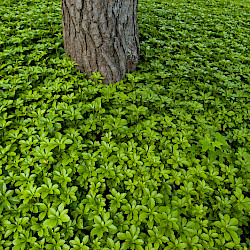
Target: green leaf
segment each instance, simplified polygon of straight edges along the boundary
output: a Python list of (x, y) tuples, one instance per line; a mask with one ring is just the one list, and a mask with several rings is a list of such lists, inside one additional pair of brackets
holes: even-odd
[(230, 234), (226, 231), (225, 233), (224, 231), (224, 236), (227, 241), (229, 241), (231, 238)]
[(148, 219), (148, 213), (144, 213), (144, 212), (139, 215), (139, 220), (144, 221), (147, 217)]
[(198, 236), (194, 236), (192, 239), (192, 244), (195, 244), (199, 242), (199, 237)]
[(228, 242), (230, 243), (226, 243), (224, 246), (228, 248), (232, 248), (236, 245), (232, 242)]
[(63, 221), (61, 222), (66, 222), (70, 221), (70, 217), (66, 214), (61, 214), (60, 219)]
[(52, 228), (57, 225), (57, 219), (48, 219), (46, 220), (45, 220), (43, 224), (45, 225), (43, 226), (47, 226)]
[(93, 228), (91, 231), (91, 235), (96, 235), (100, 238), (104, 237), (103, 236), (103, 230), (100, 228)]
[(74, 142), (72, 141), (73, 140), (67, 139), (63, 142), (66, 144), (72, 144)]
[(114, 242), (111, 238), (107, 238), (107, 246), (110, 248), (114, 247)]
[(238, 225), (238, 219), (234, 218), (233, 217), (230, 221), (229, 225), (231, 226), (235, 226)]
[(106, 213), (105, 213), (103, 217), (104, 221), (108, 221), (108, 220), (110, 217), (110, 213), (108, 212)]
[(132, 226), (130, 230), (131, 233), (134, 237), (136, 235), (137, 229), (140, 229), (135, 227), (137, 226), (133, 225)]
[(240, 238), (239, 238), (237, 233), (235, 231), (231, 231), (230, 229), (229, 233), (231, 236), (233, 240), (236, 244), (239, 244), (240, 240)]
[(220, 221), (216, 221), (215, 223), (214, 221), (214, 225), (220, 228), (222, 227), (222, 225)]
[(117, 230), (117, 227), (113, 225), (110, 225), (109, 228), (110, 230), (115, 231)]
[(101, 224), (102, 222), (102, 220), (100, 216), (94, 216), (94, 222), (97, 224)]
[(124, 233), (118, 233), (117, 236), (120, 240), (126, 240), (127, 238), (126, 234)]

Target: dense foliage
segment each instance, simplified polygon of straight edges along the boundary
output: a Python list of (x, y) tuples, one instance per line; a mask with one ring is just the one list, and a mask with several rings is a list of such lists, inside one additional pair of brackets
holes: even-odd
[(4, 0), (0, 6), (0, 249), (103, 249), (249, 249), (249, 224), (250, 201), (247, 197), (249, 189), (250, 150), (249, 117), (249, 27), (247, 23), (249, 7), (245, 1), (140, 0), (138, 13), (141, 48), (141, 60), (137, 72), (128, 75), (124, 81), (108, 86), (102, 85), (100, 74), (95, 74), (88, 80), (74, 68), (74, 64), (64, 54), (61, 26), (61, 10), (60, 1), (36, 0)]

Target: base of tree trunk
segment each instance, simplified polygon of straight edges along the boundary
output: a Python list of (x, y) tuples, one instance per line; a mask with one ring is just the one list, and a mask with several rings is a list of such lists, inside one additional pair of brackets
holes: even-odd
[(88, 77), (94, 72), (100, 72), (105, 79), (103, 81), (104, 84), (114, 83), (124, 78), (126, 73), (130, 73), (136, 70), (140, 56), (137, 20), (137, 10), (138, 0), (61, 0), (62, 4), (62, 23), (64, 43), (66, 54), (70, 56), (72, 61), (76, 61), (78, 70), (86, 73)]

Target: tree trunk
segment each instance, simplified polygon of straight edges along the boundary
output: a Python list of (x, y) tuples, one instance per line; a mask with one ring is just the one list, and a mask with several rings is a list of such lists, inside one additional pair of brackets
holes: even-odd
[(62, 4), (62, 23), (65, 51), (68, 56), (70, 53), (71, 60), (79, 64), (77, 67), (81, 72), (85, 72), (88, 77), (94, 72), (100, 72), (105, 79), (103, 81), (104, 84), (114, 83), (124, 78), (126, 73), (130, 73), (136, 70), (139, 59), (139, 42), (137, 20), (137, 10), (138, 0), (61, 0)]

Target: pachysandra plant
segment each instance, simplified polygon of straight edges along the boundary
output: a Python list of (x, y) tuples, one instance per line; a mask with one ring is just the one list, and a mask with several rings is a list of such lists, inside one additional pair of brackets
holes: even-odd
[(0, 4), (0, 218), (0, 250), (49, 249), (146, 249), (249, 249), (249, 213), (250, 209), (249, 188), (250, 155), (249, 150), (249, 72), (247, 51), (249, 34), (247, 25), (248, 7), (244, 1), (208, 1), (199, 2), (182, 0), (174, 1), (139, 1), (138, 16), (141, 56), (137, 72), (127, 74), (124, 80), (107, 86), (101, 84), (103, 76), (97, 72), (87, 79), (85, 74), (74, 68), (75, 64), (65, 54), (62, 37), (60, 1), (22, 1), (22, 6), (16, 1), (7, 0)]

